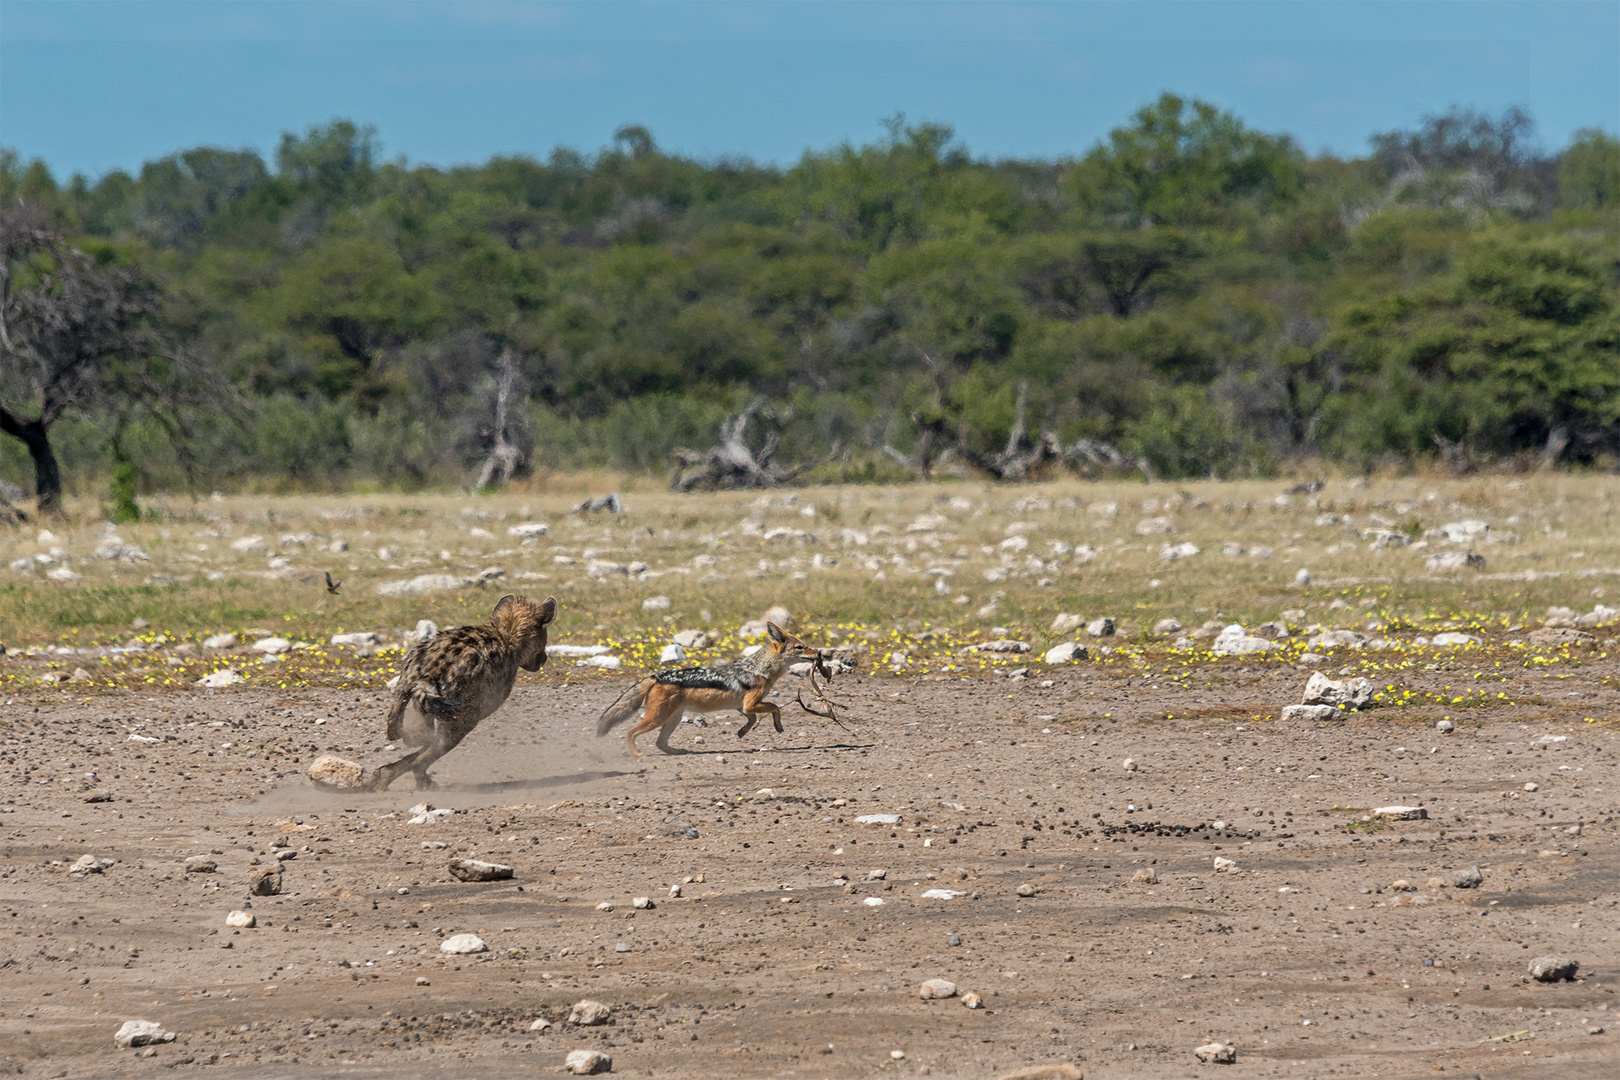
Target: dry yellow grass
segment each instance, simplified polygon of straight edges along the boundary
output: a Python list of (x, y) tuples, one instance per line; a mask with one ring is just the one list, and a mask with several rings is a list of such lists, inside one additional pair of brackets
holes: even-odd
[[(917, 676), (1028, 663), (1068, 636), (1048, 632), (1058, 612), (1117, 619), (1116, 661), (1148, 663), (1174, 640), (1146, 635), (1157, 619), (1173, 616), (1191, 630), (1208, 620), (1254, 625), (1270, 620), (1344, 627), (1387, 637), (1400, 647), (1383, 659), (1406, 658), (1418, 636), (1444, 629), (1473, 630), (1493, 642), (1511, 627), (1538, 624), (1547, 607), (1620, 603), (1620, 477), (1548, 475), (1517, 479), (1331, 481), (1319, 492), (1290, 492), (1286, 482), (1156, 484), (1063, 482), (1012, 488), (970, 483), (898, 487), (838, 487), (690, 496), (628, 491), (622, 516), (569, 514), (589, 485), (510, 495), (230, 497), (169, 504), (161, 521), (114, 528), (91, 518), (0, 532), (0, 600), (0, 643), (36, 657), (0, 668), (10, 692), (37, 684), (41, 671), (86, 669), (85, 686), (182, 686), (230, 661), (255, 681), (377, 683), (391, 671), (404, 631), (424, 617), (445, 625), (481, 620), (501, 593), (557, 594), (563, 605), (554, 641), (610, 645), (628, 669), (649, 666), (676, 630), (693, 627), (717, 630), (721, 640), (701, 658), (736, 651), (738, 625), (781, 603), (814, 640), (862, 647), (870, 664)], [(194, 648), (211, 633), (265, 630), (305, 646), (265, 665), (252, 655), (225, 660)], [(493, 567), (503, 575), (480, 584), (406, 596), (379, 596), (378, 586), (432, 573), (470, 579)], [(366, 658), (327, 643), (335, 632), (379, 631), (394, 651)], [(961, 646), (1004, 633), (1033, 646), (1024, 656), (961, 655)], [(1441, 551), (1483, 554), (1484, 568), (1430, 571), (1426, 558)], [(1460, 544), (1426, 533), (1446, 523), (1486, 521), (1490, 531)], [(1304, 637), (1295, 633), (1268, 661), (1297, 659)], [(1377, 546), (1375, 529), (1419, 541), (1409, 546)], [(641, 570), (589, 575), (593, 559)], [(526, 523), (546, 523), (545, 536), (511, 535)], [(1185, 543), (1198, 552), (1172, 560), (1164, 550)], [(107, 655), (104, 648), (133, 642), (144, 651)], [(344, 584), (334, 597), (323, 586), (327, 570)], [(572, 657), (551, 667), (573, 674)]]

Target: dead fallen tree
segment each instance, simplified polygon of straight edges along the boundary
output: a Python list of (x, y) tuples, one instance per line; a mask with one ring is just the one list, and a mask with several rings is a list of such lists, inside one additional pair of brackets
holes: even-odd
[(1152, 471), (1146, 459), (1128, 456), (1107, 442), (1082, 438), (1066, 447), (1052, 430), (1042, 430), (1038, 436), (1030, 436), (1027, 424), (1027, 381), (1019, 386), (1014, 422), (1004, 449), (996, 454), (980, 453), (970, 444), (965, 430), (959, 435), (958, 450), (969, 465), (1004, 482), (1020, 482), (1047, 479), (1060, 470), (1066, 469), (1086, 476), (1125, 475), (1139, 471), (1152, 480)]
[[(755, 400), (737, 415), (721, 423), (719, 444), (704, 452), (678, 446), (671, 452), (675, 462), (669, 490), (679, 491), (762, 488), (781, 486), (836, 456), (841, 450), (836, 445), (824, 459), (789, 466), (781, 466), (773, 459), (781, 440), (782, 427), (792, 417), (770, 410), (762, 400)], [(747, 430), (756, 417), (770, 423), (758, 447), (750, 446)]]

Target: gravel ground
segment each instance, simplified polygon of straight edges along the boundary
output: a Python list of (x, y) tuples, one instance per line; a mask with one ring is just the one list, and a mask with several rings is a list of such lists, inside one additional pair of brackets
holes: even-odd
[[(136, 1075), (173, 1068), (231, 1075), (482, 1076), (517, 1067), (559, 1073), (569, 1050), (604, 1050), (619, 1075), (668, 1077), (997, 1076), (1029, 1063), (1073, 1061), (1093, 1077), (1619, 1076), (1620, 848), (1616, 842), (1617, 662), (1597, 659), (1559, 676), (1556, 694), (1578, 699), (1578, 713), (1542, 704), (1490, 711), (1441, 736), (1428, 718), (1393, 721), (1374, 711), (1324, 725), (1236, 720), (1299, 699), (1303, 670), (1242, 669), (1182, 681), (1069, 668), (1047, 680), (842, 678), (835, 694), (851, 703), (852, 731), (788, 709), (785, 736), (761, 727), (739, 744), (730, 718), (675, 736), (690, 754), (630, 759), (620, 739), (589, 734), (613, 688), (533, 679), (435, 770), (440, 790), (358, 794), (318, 792), (301, 773), (319, 751), (381, 763), (381, 694), (340, 690), (191, 692), (7, 708), (0, 731), (0, 902), (9, 931), (0, 942), (0, 1069), (42, 1076)], [(117, 1048), (113, 1033), (129, 1019), (159, 1021), (177, 1040), (146, 1050)], [(463, 884), (446, 870), (453, 856), (512, 865), (512, 880)], [(1530, 982), (1529, 961), (1548, 953), (1580, 960), (1577, 982)], [(248, 875), (289, 847), (280, 896), (247, 896)], [(982, 996), (983, 1009), (918, 996), (935, 977)], [(611, 1006), (609, 1024), (578, 1028), (564, 1019), (581, 998)], [(1215, 1038), (1238, 1048), (1235, 1066), (1198, 1064), (1193, 1049)], [(489, 952), (445, 956), (441, 941), (475, 932)], [(1367, 820), (1373, 807), (1423, 806), (1426, 820)], [(424, 797), (456, 813), (414, 825), (408, 809)], [(1406, 678), (1417, 689), (1457, 678), (1438, 670)], [(184, 859), (209, 855), (215, 872), (185, 872)], [(256, 928), (227, 927), (234, 909), (252, 911)], [(1474, 889), (1452, 884), (1470, 866), (1484, 877)], [(861, 815), (899, 815), (894, 824), (858, 823)], [(103, 872), (71, 872), (86, 853)]]

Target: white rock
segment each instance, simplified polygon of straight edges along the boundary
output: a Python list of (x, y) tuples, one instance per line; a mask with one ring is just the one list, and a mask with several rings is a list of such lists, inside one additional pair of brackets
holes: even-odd
[(611, 651), (610, 646), (600, 645), (578, 645), (559, 643), (548, 643), (547, 648), (548, 656), (563, 656), (590, 657), (604, 655)]
[(1317, 704), (1308, 705), (1307, 704), (1285, 706), (1282, 710), (1280, 719), (1284, 722), (1314, 722), (1343, 720), (1349, 717), (1348, 711), (1331, 705)]
[(512, 866), (465, 858), (452, 858), (448, 864), (448, 870), (453, 877), (464, 882), (482, 882), (511, 879), (515, 871)]
[(1454, 722), (1448, 719), (1442, 719), (1436, 723), (1436, 730), (1443, 734), (1453, 732), (1455, 728)]
[(211, 649), (226, 649), (233, 648), (239, 644), (239, 640), (234, 633), (221, 633), (206, 638), (202, 643), (204, 648)]
[(929, 899), (952, 900), (964, 894), (958, 890), (942, 889), (932, 889), (926, 890), (921, 894), (921, 898)]
[(1539, 790), (1539, 784), (1532, 781), (1523, 785), (1523, 790), (1527, 792), (1535, 792)]
[(1458, 632), (1443, 632), (1433, 636), (1432, 645), (1439, 647), (1461, 647), (1481, 644), (1481, 639), (1475, 636)]
[(577, 1075), (589, 1075), (608, 1072), (612, 1070), (613, 1059), (607, 1054), (593, 1050), (576, 1050), (568, 1053), (565, 1062), (565, 1068), (569, 1073)]
[(68, 867), (69, 872), (81, 876), (89, 874), (100, 874), (105, 871), (101, 863), (93, 854), (86, 853)]
[(65, 566), (61, 566), (48, 571), (46, 575), (50, 580), (67, 583), (78, 580), (79, 576), (73, 571)]
[(672, 664), (684, 662), (687, 658), (686, 650), (679, 644), (671, 643), (661, 650), (658, 660), (658, 664)]
[(420, 619), (416, 625), (414, 631), (406, 631), (403, 636), (408, 642), (419, 643), (430, 640), (438, 635), (439, 627), (434, 621), (427, 619)]
[(532, 1032), (543, 1032), (552, 1026), (551, 1022), (542, 1017), (532, 1021), (527, 1029)]
[(1372, 816), (1394, 820), (1425, 820), (1428, 816), (1426, 808), (1422, 807), (1402, 806), (1386, 806), (1372, 810)]
[(508, 527), (507, 536), (518, 538), (531, 538), (546, 535), (549, 531), (548, 525), (540, 522), (524, 522)]
[(870, 907), (883, 906), (885, 902), (882, 898), (873, 896), (867, 897), (863, 900), (863, 904)]
[(363, 785), (364, 768), (359, 764), (329, 753), (323, 753), (308, 765), (306, 772), (312, 782), (325, 787), (349, 790), (360, 789)]
[(1030, 646), (1026, 642), (1002, 638), (975, 644), (968, 647), (966, 651), (975, 651), (1002, 654), (1018, 654), (1030, 652)]
[(1016, 535), (1005, 538), (999, 545), (1000, 551), (1019, 552), (1026, 550), (1029, 546), (1029, 539), (1022, 535)]
[(456, 934), (442, 942), (439, 948), (442, 953), (458, 955), (481, 953), (488, 951), (489, 947), (486, 942), (475, 934), (470, 933)]
[(1150, 535), (1168, 533), (1173, 532), (1173, 524), (1168, 517), (1159, 516), (1144, 518), (1136, 524), (1135, 530), (1138, 535)]
[(1076, 642), (1070, 641), (1058, 645), (1046, 651), (1043, 657), (1045, 663), (1054, 665), (1070, 663), (1084, 659), (1089, 655), (1086, 647)]
[(919, 988), (919, 995), (922, 1000), (947, 999), (957, 995), (957, 985), (940, 977), (924, 981)]
[(1364, 709), (1372, 702), (1374, 687), (1370, 680), (1364, 677), (1357, 677), (1341, 681), (1331, 679), (1321, 672), (1314, 672), (1307, 683), (1302, 700), (1305, 705), (1329, 705), (1352, 709)]
[(1130, 772), (1138, 771), (1139, 765), (1131, 758), (1126, 758), (1122, 763), (1122, 767), (1125, 771)]
[(636, 897), (632, 899), (632, 908), (638, 910), (649, 910), (654, 909), (656, 905), (650, 897)]
[(363, 632), (343, 633), (333, 635), (330, 639), (330, 644), (335, 646), (362, 647), (378, 646), (384, 641), (378, 633), (370, 631)]
[(1159, 619), (1154, 625), (1152, 632), (1156, 635), (1167, 635), (1181, 632), (1183, 628), (1179, 621), (1170, 617)]
[(586, 570), (587, 576), (599, 580), (617, 576), (629, 576), (629, 568), (623, 564), (607, 560), (592, 559), (587, 561)]
[(1092, 620), (1087, 624), (1086, 631), (1089, 636), (1096, 638), (1112, 637), (1115, 633), (1115, 620), (1109, 616)]
[(239, 928), (252, 928), (256, 926), (256, 916), (251, 912), (240, 910), (233, 910), (227, 916), (225, 922), (228, 927)]
[(177, 1037), (174, 1033), (166, 1031), (159, 1023), (143, 1020), (131, 1020), (125, 1022), (115, 1034), (115, 1041), (120, 1047), (131, 1048), (146, 1046), (150, 1044), (173, 1042)]
[(1224, 634), (1216, 638), (1211, 650), (1218, 655), (1246, 655), (1267, 652), (1277, 647), (1275, 643), (1263, 638), (1242, 635), (1230, 636)]
[(1167, 545), (1160, 550), (1159, 559), (1166, 561), (1176, 561), (1196, 556), (1201, 550), (1198, 546), (1190, 542), (1185, 542), (1175, 545)]
[(1346, 647), (1359, 649), (1364, 647), (1368, 639), (1362, 634), (1347, 630), (1328, 630), (1308, 638), (1306, 644), (1308, 649)]
[(1217, 856), (1213, 860), (1213, 867), (1216, 873), (1229, 873), (1235, 871), (1237, 867), (1236, 861)]
[(1469, 552), (1453, 551), (1444, 551), (1428, 556), (1425, 563), (1427, 569), (1431, 571), (1450, 570), (1469, 568), (1483, 569), (1486, 561), (1484, 556)]
[(611, 1009), (607, 1004), (591, 999), (582, 999), (573, 1005), (567, 1018), (568, 1023), (580, 1026), (597, 1026), (607, 1023), (611, 1016)]
[(866, 824), (889, 825), (897, 824), (900, 820), (900, 814), (868, 814), (854, 817), (854, 822), (858, 824)]
[(1455, 543), (1465, 543), (1483, 538), (1490, 529), (1490, 525), (1482, 520), (1470, 519), (1462, 521), (1447, 523), (1440, 526), (1438, 531), (1447, 541)]
[(585, 658), (577, 662), (579, 666), (586, 666), (605, 669), (619, 669), (622, 665), (622, 659), (616, 656), (606, 655), (598, 655)]
[(1308, 568), (1301, 567), (1296, 572), (1294, 576), (1293, 581), (1296, 586), (1305, 586), (1311, 584), (1312, 576)]
[(980, 1009), (984, 1007), (980, 995), (971, 991), (962, 995), (961, 1001), (964, 1006), (969, 1009)]
[(222, 688), (245, 683), (245, 677), (237, 670), (233, 668), (229, 668), (214, 672), (197, 680), (195, 684), (205, 688)]
[(1061, 613), (1054, 618), (1050, 628), (1050, 632), (1057, 635), (1071, 633), (1084, 625), (1085, 621), (1081, 615)]
[(255, 535), (239, 538), (230, 544), (231, 549), (240, 552), (247, 552), (261, 549), (265, 547), (265, 541), (263, 536)]
[(470, 583), (469, 579), (445, 574), (424, 574), (410, 579), (381, 583), (375, 589), (379, 596), (419, 595), (434, 592), (462, 588)]
[(709, 642), (707, 632), (696, 629), (687, 629), (679, 632), (673, 636), (673, 643), (685, 649), (701, 648), (706, 646)]
[(643, 610), (666, 610), (670, 608), (671, 604), (670, 598), (666, 596), (655, 596), (644, 599), (641, 606)]
[(1213, 1042), (1197, 1047), (1194, 1052), (1196, 1057), (1201, 1063), (1230, 1064), (1235, 1062), (1237, 1057), (1235, 1046)]
[(256, 641), (249, 646), (250, 651), (271, 655), (278, 655), (290, 651), (293, 643), (288, 639), (277, 637), (266, 637)]

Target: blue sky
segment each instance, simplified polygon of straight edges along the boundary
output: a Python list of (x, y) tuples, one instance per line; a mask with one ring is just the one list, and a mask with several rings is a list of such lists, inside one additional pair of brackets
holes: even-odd
[(1077, 155), (1163, 89), (1210, 100), (1263, 130), (1292, 132), (1308, 150), (1360, 153), (1372, 132), (1411, 126), (1423, 115), (1459, 102), (1495, 113), (1515, 103), (1530, 108), (1545, 146), (1557, 149), (1581, 126), (1620, 130), (1620, 1), (1507, 3), (1334, 0), (936, 3), (476, 2), (99, 2), (0, 0), (0, 144), (47, 161), (58, 174), (106, 172), (201, 144), (272, 150), (280, 133), (341, 117), (376, 125), (386, 155), (444, 165), (481, 160), (495, 153), (547, 154), (557, 144), (588, 151), (605, 146), (620, 123), (644, 123), (663, 148), (707, 158), (733, 154), (788, 164), (806, 149), (873, 140), (893, 113), (952, 124), (971, 152), (989, 157)]

